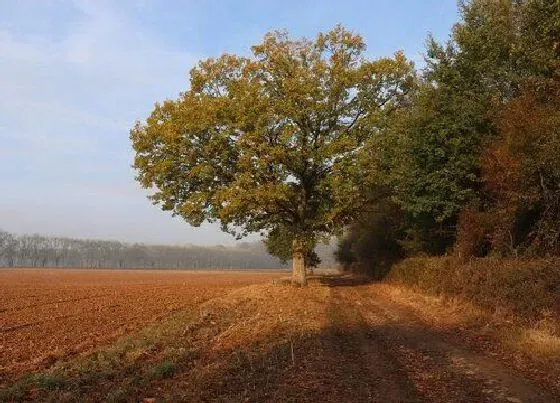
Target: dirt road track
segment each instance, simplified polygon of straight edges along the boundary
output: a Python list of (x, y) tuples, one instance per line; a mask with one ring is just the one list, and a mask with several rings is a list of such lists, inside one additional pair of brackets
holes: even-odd
[[(343, 306), (340, 311), (346, 310), (346, 323), (361, 322), (356, 331), (347, 342), (354, 343), (361, 353), (364, 364), (377, 370), (368, 372), (375, 376), (363, 378), (368, 381), (368, 389), (372, 400), (385, 401), (482, 402), (552, 402), (559, 401), (546, 391), (541, 389), (495, 360), (468, 350), (457, 340), (453, 341), (427, 328), (413, 312), (386, 299), (382, 295), (375, 292), (375, 286), (359, 287), (333, 287), (333, 301)], [(409, 387), (394, 387), (398, 385), (409, 385), (414, 385), (413, 389)]]
[[(544, 387), (538, 385), (494, 358), (473, 351), (456, 338), (430, 327), (410, 308), (386, 297), (377, 284), (357, 284), (354, 280), (341, 277), (329, 277), (321, 279), (322, 285), (312, 291), (323, 296), (315, 301), (307, 294), (306, 300), (299, 301), (294, 292), (286, 294), (294, 298), (284, 303), (301, 303), (300, 311), (315, 303), (319, 308), (310, 318), (324, 317), (322, 321), (327, 324), (318, 332), (308, 332), (294, 342), (295, 354), (291, 353), (289, 344), (279, 345), (263, 355), (253, 354), (249, 364), (234, 364), (229, 368), (201, 378), (187, 385), (187, 393), (174, 396), (188, 396), (187, 400), (215, 401), (364, 402), (558, 402), (560, 399)], [(268, 312), (273, 317), (277, 314), (272, 303), (266, 306), (267, 300), (280, 299), (273, 288), (266, 291), (267, 299), (260, 302), (260, 310)], [(216, 362), (206, 362), (207, 369), (214, 366)], [(177, 386), (172, 379), (168, 385)], [(251, 325), (258, 328), (258, 320)]]

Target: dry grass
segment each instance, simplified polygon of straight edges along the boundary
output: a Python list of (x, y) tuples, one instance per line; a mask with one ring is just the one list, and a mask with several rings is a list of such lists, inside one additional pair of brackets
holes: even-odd
[(409, 288), (391, 284), (378, 284), (375, 289), (379, 292), (393, 301), (411, 308), (419, 313), (422, 318), (427, 322), (437, 324), (445, 328), (454, 328), (460, 326), (473, 325), (482, 321), (486, 322), (489, 317), (487, 312), (471, 303), (462, 301), (442, 295), (438, 296), (424, 294), (415, 292)]
[[(393, 268), (389, 276), (389, 281), (401, 287), (392, 287), (392, 293), (409, 294), (409, 297), (398, 296), (399, 300), (406, 301), (426, 317), (442, 325), (447, 321), (450, 326), (460, 325), (475, 329), (478, 333), (490, 336), (509, 351), (536, 360), (546, 367), (553, 368), (555, 373), (560, 374), (560, 261), (556, 259), (525, 260), (509, 259), (476, 259), (462, 264), (451, 258), (417, 258), (405, 260)], [(411, 293), (402, 286), (428, 294), (426, 297)]]
[(418, 293), (406, 287), (387, 284), (383, 284), (376, 287), (377, 292), (382, 293), (396, 303), (405, 305), (417, 312), (427, 322), (446, 329), (469, 328), (487, 335), (491, 334), (504, 344), (518, 351), (546, 358), (560, 359), (560, 338), (555, 333), (557, 325), (554, 319), (550, 319), (546, 324), (541, 322), (531, 326), (525, 326), (511, 320), (510, 316), (498, 310), (490, 311), (458, 298), (452, 298), (445, 296), (435, 296)]
[(560, 337), (554, 335), (546, 331), (534, 329), (514, 328), (509, 328), (501, 332), (501, 341), (506, 345), (515, 350), (549, 361), (560, 361)]
[(414, 258), (405, 260), (392, 268), (387, 279), (391, 282), (408, 286), (416, 290), (438, 296), (455, 297), (492, 312), (499, 316), (506, 317), (513, 322), (529, 326), (538, 326), (547, 321), (548, 330), (560, 336), (560, 323), (550, 318), (560, 318), (560, 261), (556, 259), (523, 260), (513, 259), (475, 259), (463, 264), (451, 258)]
[(509, 311), (496, 309), (486, 309), (457, 297), (442, 295), (436, 296), (419, 293), (407, 286), (391, 284), (382, 284), (375, 287), (375, 292), (398, 304), (408, 307), (428, 326), (454, 334), (459, 332), (472, 347), (498, 358), (534, 378), (560, 388), (560, 337), (556, 334), (558, 327), (558, 318), (547, 317), (547, 320), (528, 324), (526, 320), (515, 321)]

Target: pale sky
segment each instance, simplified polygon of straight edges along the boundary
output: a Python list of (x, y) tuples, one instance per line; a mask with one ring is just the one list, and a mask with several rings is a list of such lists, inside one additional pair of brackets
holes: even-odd
[(431, 32), (438, 39), (445, 40), (458, 15), (455, 0), (439, 0), (249, 1), (73, 0), (0, 0), (0, 229), (13, 232), (152, 243), (232, 244), (234, 239), (214, 225), (195, 228), (152, 205), (134, 178), (131, 149), (128, 132), (135, 120), (147, 117), (156, 101), (172, 98), (188, 88), (188, 70), (199, 60), (226, 52), (244, 54), (269, 30), (286, 29), (295, 37), (314, 37), (317, 32), (330, 30), (337, 22), (364, 36), (371, 57), (387, 56), (400, 49), (418, 63), (422, 60), (427, 34)]

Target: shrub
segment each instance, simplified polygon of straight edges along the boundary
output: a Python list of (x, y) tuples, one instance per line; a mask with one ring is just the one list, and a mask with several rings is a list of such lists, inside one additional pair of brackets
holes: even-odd
[(406, 259), (394, 266), (388, 274), (388, 279), (433, 294), (459, 297), (483, 308), (505, 312), (523, 322), (534, 323), (546, 318), (551, 312), (554, 317), (560, 317), (560, 259), (504, 259), (490, 258), (472, 259), (468, 262), (462, 264), (450, 256), (445, 258), (412, 258)]
[(487, 213), (481, 212), (471, 208), (463, 211), (459, 214), (457, 228), (457, 238), (454, 253), (460, 260), (467, 259), (473, 257), (484, 257), (490, 252), (491, 246), (490, 228), (492, 225), (492, 216)]
[(542, 256), (560, 254), (560, 158), (560, 88), (550, 88), (550, 92), (545, 96), (538, 94), (536, 90), (527, 90), (524, 94), (509, 102), (498, 114), (498, 124), (500, 135), (489, 144), (487, 151), (482, 158), (483, 178), (494, 204), (488, 211), (497, 218), (492, 237), (494, 248), (502, 252), (508, 250)]
[(335, 254), (338, 261), (346, 268), (376, 278), (383, 278), (390, 266), (403, 257), (404, 251), (400, 241), (404, 237), (403, 222), (403, 213), (396, 204), (388, 200), (384, 200), (376, 205), (374, 209), (363, 217), (360, 221), (351, 226), (345, 237), (339, 241), (338, 249)]

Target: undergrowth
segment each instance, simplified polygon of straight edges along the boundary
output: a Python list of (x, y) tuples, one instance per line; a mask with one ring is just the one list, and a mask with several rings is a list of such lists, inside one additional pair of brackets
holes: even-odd
[(406, 259), (392, 267), (387, 278), (391, 282), (399, 283), (430, 294), (457, 297), (481, 307), (496, 312), (522, 324), (534, 326), (545, 326), (556, 334), (560, 333), (560, 322), (556, 319), (560, 318), (560, 259), (544, 259), (532, 260), (485, 258), (473, 259), (463, 264), (450, 256), (442, 258), (412, 258)]

